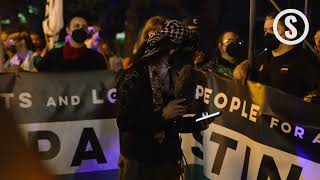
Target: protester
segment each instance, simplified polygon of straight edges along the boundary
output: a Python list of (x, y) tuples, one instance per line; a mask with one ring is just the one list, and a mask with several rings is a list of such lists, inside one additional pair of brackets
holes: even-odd
[(16, 71), (14, 72), (21, 71), (28, 71), (35, 72), (36, 70), (34, 66), (35, 62), (40, 61), (41, 57), (35, 52), (35, 48), (33, 43), (29, 34), (25, 32), (16, 32), (18, 33), (11, 34), (8, 39), (8, 47), (11, 52), (15, 54), (14, 55), (10, 60), (5, 63), (4, 68), (5, 71)]
[[(316, 61), (316, 65), (319, 71), (320, 69), (320, 58), (319, 60), (320, 54), (320, 30), (317, 30), (314, 35), (314, 48), (317, 53), (318, 54), (314, 56)], [(319, 88), (312, 90), (309, 94), (304, 97), (304, 101), (317, 104), (320, 104), (320, 86)], [(316, 77), (319, 79), (320, 79), (320, 77)]]
[(119, 179), (124, 180), (178, 180), (181, 172), (181, 150), (178, 132), (200, 130), (207, 128), (209, 122), (195, 123), (195, 118), (185, 118), (181, 117), (186, 113), (186, 108), (183, 104), (185, 99), (174, 99), (173, 92), (174, 82), (178, 74), (177, 72), (186, 64), (192, 64), (194, 55), (193, 43), (191, 40), (191, 33), (183, 23), (175, 20), (165, 20), (163, 28), (148, 39), (145, 51), (138, 61), (130, 67), (120, 79), (117, 85), (118, 92), (117, 93), (119, 109), (117, 118), (117, 122), (120, 133), (120, 150), (121, 154), (119, 162)]
[(204, 60), (205, 54), (199, 49), (200, 29), (199, 18), (197, 17), (188, 17), (183, 20), (184, 23), (192, 33), (193, 38), (197, 43), (195, 45), (195, 52), (194, 67), (198, 68), (197, 67), (201, 64), (205, 62), (203, 62)]
[(243, 58), (244, 51), (246, 50), (239, 39), (239, 34), (233, 31), (225, 31), (219, 35), (218, 40), (216, 54), (216, 56), (212, 58), (208, 58), (208, 60), (203, 63), (198, 63), (197, 66), (198, 69), (208, 72), (215, 71), (219, 73), (223, 74), (232, 78), (233, 76), (233, 72), (236, 66), (241, 62), (241, 58)]
[(47, 52), (46, 42), (44, 38), (45, 37), (42, 37), (39, 33), (35, 32), (31, 32), (30, 35), (30, 36), (35, 47), (35, 51), (42, 57), (44, 57)]
[(183, 20), (184, 23), (192, 33), (199, 33), (199, 17), (188, 17)]
[(87, 32), (88, 30), (88, 24), (86, 19), (82, 13), (77, 13), (72, 16), (70, 21), (69, 21), (66, 29), (68, 36), (71, 36), (70, 42), (65, 43), (64, 47), (54, 49), (48, 52), (44, 59), (40, 63), (36, 64), (36, 68), (40, 71), (47, 71), (58, 72), (71, 71), (92, 70), (96, 70), (100, 69), (105, 70), (107, 67), (104, 59), (102, 55), (94, 50), (88, 49), (84, 43), (88, 36)]
[(5, 51), (3, 43), (0, 38), (0, 72), (3, 72), (4, 67), (3, 67), (6, 60), (5, 59)]
[(100, 52), (100, 48), (99, 43), (101, 40), (101, 38), (99, 34), (101, 33), (102, 29), (100, 26), (101, 25), (96, 24), (94, 25), (93, 25), (89, 27), (88, 28), (88, 37), (90, 38), (86, 39), (85, 43), (87, 48), (95, 50), (99, 52)]
[(3, 48), (5, 54), (4, 55), (6, 62), (8, 61), (14, 56), (15, 52), (12, 52), (12, 49), (10, 49), (9, 44), (12, 44), (13, 40), (13, 37), (15, 37), (17, 33), (9, 33), (5, 31), (4, 30), (2, 38)]
[(105, 40), (101, 40), (103, 41), (99, 43), (99, 44), (101, 51), (102, 55), (103, 54), (108, 65), (108, 69), (114, 71), (114, 72), (118, 72), (118, 71), (123, 69), (123, 58), (119, 56), (116, 52), (116, 50), (113, 43), (109, 41)]
[(9, 34), (7, 31), (3, 31), (3, 29), (0, 34), (0, 39), (2, 43), (3, 46), (6, 47), (7, 47), (7, 41)]
[[(308, 55), (305, 50), (298, 46), (287, 45), (280, 42), (275, 36), (273, 30), (273, 22), (276, 15), (277, 14), (273, 13), (265, 17), (264, 27), (265, 37), (264, 35), (266, 51), (254, 59), (253, 66), (249, 73), (250, 74), (249, 79), (281, 90), (289, 94), (302, 98), (317, 86), (319, 82), (319, 75), (317, 75), (317, 69)], [(245, 79), (246, 72), (248, 68), (248, 61), (245, 61), (238, 66), (234, 72), (234, 77), (239, 80)], [(282, 21), (279, 21), (277, 29), (280, 35), (285, 39), (287, 39), (285, 35), (286, 27)]]

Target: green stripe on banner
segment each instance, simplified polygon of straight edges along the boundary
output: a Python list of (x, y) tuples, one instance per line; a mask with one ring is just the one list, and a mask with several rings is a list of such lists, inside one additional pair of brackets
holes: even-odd
[(85, 173), (81, 173), (71, 174), (55, 176), (60, 180), (117, 180), (118, 178), (118, 169), (114, 169), (116, 170), (100, 171), (98, 171)]
[[(185, 168), (185, 172), (186, 176), (185, 180), (211, 180), (206, 177), (205, 176), (203, 172), (204, 172), (203, 167), (204, 166), (196, 164), (192, 164), (187, 166), (189, 167), (187, 168)], [(190, 179), (189, 175), (189, 171), (190, 171), (191, 177)]]

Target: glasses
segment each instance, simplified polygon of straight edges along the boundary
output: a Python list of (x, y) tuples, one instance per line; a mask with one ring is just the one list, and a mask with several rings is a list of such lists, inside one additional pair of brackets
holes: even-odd
[(225, 46), (227, 46), (232, 43), (236, 42), (237, 44), (242, 45), (243, 43), (243, 41), (241, 41), (238, 39), (226, 39), (228, 40), (224, 40), (222, 44)]
[(229, 45), (229, 44), (237, 41), (237, 39), (227, 39), (225, 40), (221, 43), (225, 46)]

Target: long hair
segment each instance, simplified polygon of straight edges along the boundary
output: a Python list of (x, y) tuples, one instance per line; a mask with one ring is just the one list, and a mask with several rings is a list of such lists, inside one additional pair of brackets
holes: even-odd
[(154, 16), (150, 18), (149, 18), (145, 24), (134, 46), (133, 53), (135, 54), (144, 42), (146, 40), (149, 38), (148, 35), (150, 31), (159, 31), (161, 30), (163, 25), (165, 22), (166, 18), (159, 16)]

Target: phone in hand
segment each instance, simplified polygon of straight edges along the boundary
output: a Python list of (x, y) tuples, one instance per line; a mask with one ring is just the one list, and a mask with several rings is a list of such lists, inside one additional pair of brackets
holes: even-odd
[(210, 118), (214, 118), (220, 116), (222, 113), (219, 111), (220, 112), (216, 112), (211, 114), (204, 114), (203, 112), (203, 116), (199, 118), (197, 118), (195, 122), (199, 122)]

